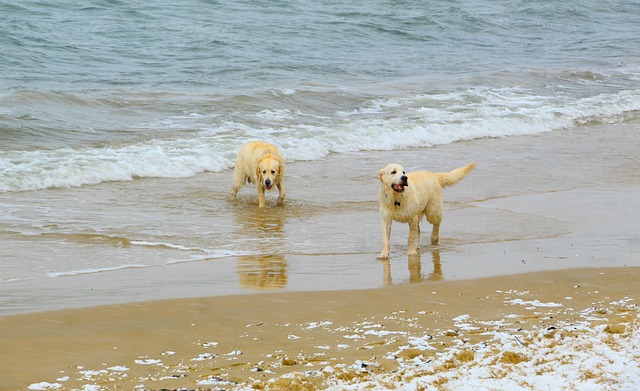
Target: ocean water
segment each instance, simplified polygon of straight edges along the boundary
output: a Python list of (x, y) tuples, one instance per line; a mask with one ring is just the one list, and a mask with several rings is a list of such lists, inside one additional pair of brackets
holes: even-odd
[[(330, 156), (366, 151), (383, 151), (450, 144), (458, 141), (551, 132), (594, 125), (631, 122), (640, 118), (640, 2), (595, 0), (553, 2), (515, 1), (371, 1), (358, 3), (338, 1), (217, 1), (155, 2), (105, 0), (84, 2), (42, 0), (34, 2), (0, 1), (0, 201), (1, 281), (8, 282), (179, 262), (186, 260), (279, 252), (280, 242), (265, 250), (255, 250), (248, 239), (230, 234), (239, 224), (220, 219), (210, 226), (195, 210), (208, 207), (215, 221), (217, 205), (207, 204), (207, 189), (190, 189), (177, 195), (170, 191), (183, 187), (179, 179), (217, 173), (229, 173), (239, 145), (259, 138), (279, 145), (289, 163), (323, 160)], [(286, 245), (298, 253), (319, 252), (311, 237)], [(194, 211), (190, 221), (182, 223), (178, 203), (187, 199)], [(203, 229), (217, 240), (193, 243), (191, 239)], [(305, 207), (293, 203), (294, 212), (304, 220)], [(251, 226), (253, 210), (238, 219)], [(107, 195), (95, 186), (111, 186)], [(165, 221), (172, 221), (172, 230), (162, 228)], [(367, 252), (354, 244), (348, 251)], [(97, 256), (107, 244), (109, 255)]]
[(437, 145), (478, 138), (545, 132), (593, 123), (625, 121), (637, 116), (640, 105), (640, 24), (637, 17), (640, 7), (637, 1), (572, 1), (549, 5), (531, 1), (416, 1), (354, 3), (335, 1), (233, 1), (145, 2), (93, 1), (88, 3), (39, 1), (30, 3), (2, 2), (3, 20), (0, 26), (0, 191), (9, 192), (76, 186), (149, 177), (188, 177), (204, 171), (229, 170), (239, 143), (259, 138), (279, 144), (289, 161), (321, 159), (331, 153)]

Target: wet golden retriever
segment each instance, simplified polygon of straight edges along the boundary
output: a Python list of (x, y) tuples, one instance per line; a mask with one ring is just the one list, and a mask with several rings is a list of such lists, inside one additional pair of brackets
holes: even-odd
[(383, 249), (377, 258), (384, 259), (389, 257), (392, 220), (409, 224), (408, 251), (409, 255), (417, 254), (420, 240), (420, 229), (419, 224), (424, 214), (428, 222), (432, 224), (431, 243), (436, 245), (439, 241), (439, 229), (442, 218), (443, 204), (443, 188), (459, 183), (475, 166), (475, 162), (446, 173), (436, 173), (425, 171), (406, 173), (403, 167), (398, 164), (390, 164), (379, 171), (378, 176), (381, 182), (379, 193), (379, 201), (383, 232)]
[(246, 182), (255, 184), (257, 189), (258, 197), (258, 206), (261, 208), (266, 206), (265, 197), (265, 190), (269, 191), (276, 187), (279, 189), (279, 196), (277, 201), (277, 205), (282, 205), (286, 195), (284, 185), (285, 162), (282, 153), (274, 145), (261, 141), (254, 141), (243, 145), (239, 150), (236, 159), (234, 171), (234, 176), (230, 195), (230, 199), (235, 199), (239, 190)]

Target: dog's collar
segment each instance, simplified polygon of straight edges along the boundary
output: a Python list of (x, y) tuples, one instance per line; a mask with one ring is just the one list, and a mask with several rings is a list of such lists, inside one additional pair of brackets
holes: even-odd
[[(396, 200), (393, 201), (395, 207), (396, 206), (401, 206), (401, 205), (400, 201)], [(389, 200), (389, 198), (388, 194), (385, 193), (384, 195), (387, 200)]]

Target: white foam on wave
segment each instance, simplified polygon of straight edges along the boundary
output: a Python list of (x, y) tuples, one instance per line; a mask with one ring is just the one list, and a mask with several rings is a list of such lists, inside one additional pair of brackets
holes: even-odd
[[(0, 191), (7, 192), (90, 185), (108, 181), (128, 181), (141, 177), (185, 178), (207, 171), (215, 172), (232, 168), (238, 146), (249, 140), (263, 139), (280, 146), (288, 161), (324, 159), (328, 154), (370, 150), (386, 150), (433, 146), (481, 138), (532, 134), (570, 128), (591, 123), (613, 123), (628, 120), (640, 109), (640, 91), (624, 91), (580, 98), (557, 95), (543, 96), (521, 88), (477, 88), (455, 92), (439, 93), (371, 100), (357, 110), (337, 112), (331, 117), (323, 118), (293, 110), (262, 110), (254, 114), (255, 119), (245, 123), (237, 119), (189, 133), (178, 139), (156, 139), (118, 147), (21, 151), (0, 151)], [(189, 124), (175, 124), (170, 121), (164, 125), (180, 130)]]
[(322, 158), (332, 152), (350, 152), (364, 150), (389, 150), (416, 147), (427, 147), (474, 139), (534, 134), (570, 128), (589, 123), (613, 123), (627, 120), (626, 115), (640, 109), (640, 92), (623, 91), (617, 94), (605, 94), (576, 100), (567, 98), (534, 95), (516, 88), (493, 89), (475, 88), (463, 92), (425, 95), (405, 99), (393, 98), (386, 101), (373, 101), (369, 106), (353, 112), (343, 112), (344, 122), (333, 125), (332, 133), (316, 126), (308, 126), (290, 130), (288, 134), (296, 138), (297, 144), (289, 149), (285, 148), (286, 156), (294, 160), (313, 160)]
[(238, 256), (252, 255), (252, 253), (226, 250), (217, 250), (219, 249), (209, 250), (166, 243), (139, 241), (131, 241), (130, 244), (140, 246), (149, 247), (170, 249), (189, 252), (198, 252), (203, 254), (193, 255), (180, 255), (176, 258), (167, 260), (163, 263), (143, 264), (135, 264), (127, 263), (104, 267), (81, 269), (56, 272), (49, 272), (45, 275), (50, 278), (63, 277), (69, 277), (83, 275), (117, 271), (119, 270), (139, 268), (147, 268), (171, 265), (181, 263), (195, 262)]
[(207, 252), (207, 250), (195, 247), (190, 247), (168, 243), (157, 242), (139, 241), (131, 241), (130, 244), (133, 245), (143, 246), (150, 247), (156, 247), (172, 249), (180, 250), (185, 251), (192, 251)]
[(55, 187), (73, 187), (96, 184), (107, 181), (130, 181), (137, 177), (159, 177), (178, 178), (189, 177), (204, 171), (218, 171), (232, 166), (232, 162), (214, 148), (192, 140), (181, 143), (157, 140), (147, 144), (133, 145), (117, 149), (111, 148), (72, 149), (68, 148), (54, 150), (20, 151), (4, 153), (4, 157), (0, 158), (0, 170), (5, 174), (0, 181), (0, 191), (15, 191), (36, 190)]
[(123, 269), (140, 268), (148, 267), (148, 265), (138, 264), (123, 264), (110, 267), (98, 268), (93, 268), (87, 269), (66, 271), (60, 272), (51, 272), (47, 273), (47, 277), (55, 278), (58, 277), (66, 277), (105, 272), (121, 270)]

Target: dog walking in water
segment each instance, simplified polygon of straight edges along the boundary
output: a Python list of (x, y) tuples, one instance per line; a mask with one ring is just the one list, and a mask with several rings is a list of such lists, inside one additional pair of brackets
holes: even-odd
[(420, 230), (419, 223), (424, 215), (433, 226), (431, 237), (431, 243), (436, 245), (439, 241), (439, 229), (442, 218), (443, 206), (443, 189), (458, 183), (475, 167), (476, 163), (472, 163), (446, 173), (435, 173), (427, 171), (421, 171), (406, 173), (403, 167), (398, 164), (389, 164), (377, 173), (381, 183), (379, 193), (380, 213), (382, 218), (383, 238), (383, 249), (377, 258), (384, 259), (389, 258), (390, 246), (390, 240), (392, 220), (409, 224), (408, 250), (409, 255), (417, 254), (420, 240)]
[(258, 197), (258, 205), (261, 209), (266, 206), (265, 195), (265, 191), (269, 191), (276, 187), (279, 189), (279, 196), (277, 201), (277, 205), (283, 205), (286, 194), (284, 187), (284, 182), (285, 162), (282, 154), (275, 145), (260, 141), (254, 141), (243, 145), (239, 150), (236, 159), (234, 171), (234, 176), (230, 195), (230, 199), (235, 199), (240, 188), (246, 183), (254, 183), (257, 189)]

